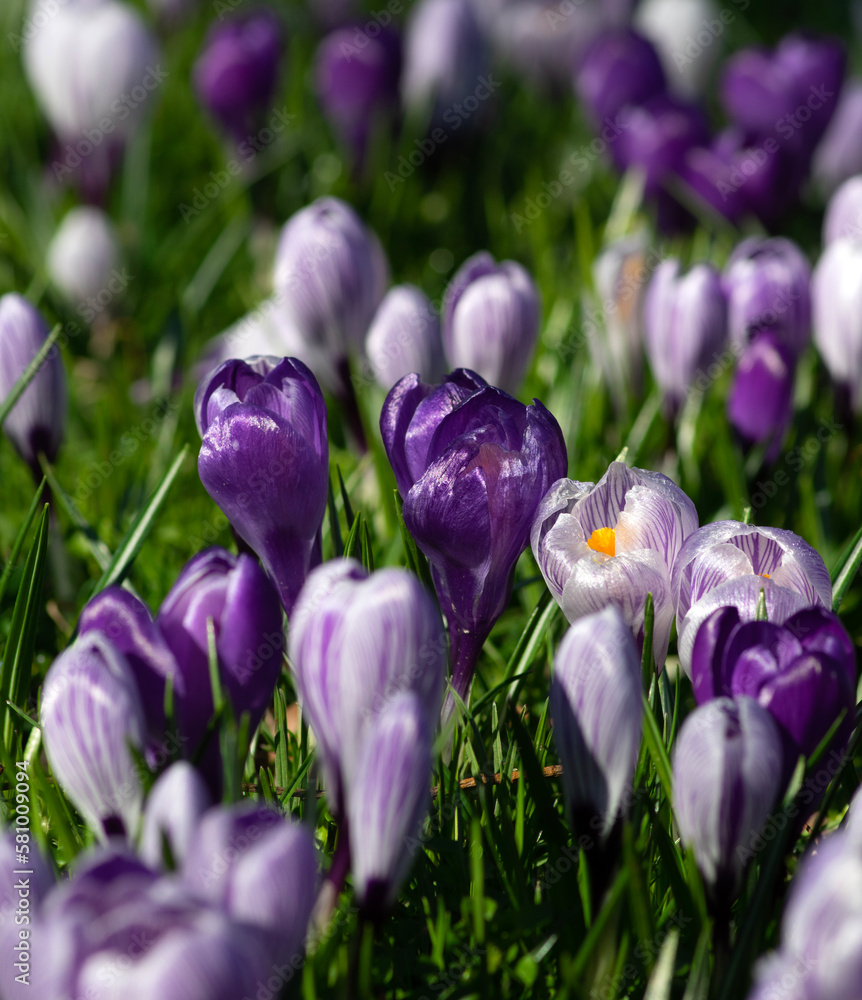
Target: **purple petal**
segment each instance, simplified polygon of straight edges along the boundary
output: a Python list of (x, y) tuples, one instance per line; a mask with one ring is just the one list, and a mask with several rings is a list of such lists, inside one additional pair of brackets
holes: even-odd
[(141, 858), (154, 869), (161, 868), (164, 860), (163, 839), (167, 839), (172, 857), (178, 866), (182, 866), (199, 821), (211, 804), (209, 792), (198, 771), (186, 761), (178, 761), (170, 766), (156, 781), (147, 798), (139, 849)]

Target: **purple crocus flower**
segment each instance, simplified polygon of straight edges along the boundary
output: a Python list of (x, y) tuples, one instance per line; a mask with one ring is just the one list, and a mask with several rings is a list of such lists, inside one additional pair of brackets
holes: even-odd
[(822, 191), (829, 195), (846, 181), (862, 171), (862, 142), (859, 137), (862, 132), (862, 79), (854, 78), (846, 82), (842, 88), (837, 108), (815, 152), (812, 169), (813, 177)]
[(390, 909), (409, 870), (415, 852), (411, 844), (419, 838), (429, 804), (428, 788), (431, 771), (431, 745), (433, 729), (429, 722), (427, 708), (415, 692), (406, 692), (393, 699), (366, 732), (360, 747), (355, 774), (347, 790), (347, 816), (351, 838), (351, 863), (356, 900), (366, 916), (379, 920)]
[(691, 676), (696, 699), (700, 705), (713, 697), (747, 695), (754, 698), (770, 712), (788, 738), (795, 755), (811, 756), (843, 710), (846, 717), (838, 741), (840, 750), (852, 731), (855, 703), (856, 675), (854, 646), (837, 616), (821, 607), (812, 607), (792, 615), (781, 625), (768, 621), (742, 621), (737, 607), (724, 607), (713, 612), (699, 627), (692, 651)]
[[(862, 176), (852, 176), (841, 184), (830, 198), (824, 217), (822, 239), (824, 246), (842, 238), (857, 240), (862, 239)], [(816, 282), (812, 278), (812, 304), (816, 309)]]
[(857, 237), (852, 239), (843, 238), (835, 240), (827, 246), (815, 269), (812, 285), (812, 292), (815, 322), (815, 343), (832, 378), (849, 396), (851, 407), (858, 413), (862, 408), (862, 279), (862, 239)]
[(762, 329), (768, 329), (779, 335), (795, 360), (810, 342), (811, 323), (810, 266), (801, 250), (790, 240), (779, 237), (767, 239), (752, 237), (740, 243), (732, 253), (724, 272), (724, 284), (729, 306), (729, 325), (731, 342), (741, 349)]
[(540, 504), (532, 526), (532, 551), (548, 586), (570, 623), (610, 605), (615, 605), (639, 642), (643, 642), (644, 611), (647, 594), (652, 593), (654, 607), (653, 651), (657, 664), (664, 664), (673, 616), (670, 573), (682, 544), (698, 525), (697, 513), (690, 499), (669, 479), (660, 473), (628, 468), (623, 462), (613, 462), (598, 484), (576, 482), (565, 478), (555, 483)]
[(568, 811), (574, 825), (608, 836), (620, 812), (626, 811), (626, 795), (631, 793), (642, 732), (642, 685), (640, 660), (630, 629), (617, 608), (612, 605), (599, 612), (581, 618), (570, 627), (556, 653), (550, 692), (550, 707), (555, 739), (560, 755)]
[(326, 410), (321, 390), (311, 371), (295, 359), (255, 358), (227, 361), (201, 382), (195, 396), (196, 420), (203, 439), (198, 464), (201, 481), (243, 540), (257, 553), (278, 590), (283, 606), (289, 615), (308, 571), (320, 561), (319, 536), (326, 506), (328, 487), (328, 446)]
[(641, 105), (666, 91), (666, 82), (660, 59), (652, 43), (641, 35), (629, 29), (621, 29), (601, 34), (589, 47), (582, 57), (575, 71), (575, 88), (580, 101), (596, 127), (615, 121), (620, 112), (629, 105)]
[[(453, 687), (461, 698), (467, 698), (480, 648), (510, 600), (515, 563), (528, 543), (530, 527), (542, 496), (554, 481), (566, 473), (566, 450), (559, 424), (538, 400), (528, 407), (486, 383), (475, 373), (459, 368), (436, 387), (425, 385), (413, 374), (395, 384), (384, 404), (379, 427), (404, 503), (404, 523), (431, 564), (436, 593), (449, 627)], [(447, 715), (454, 706), (447, 701)]]
[[(55, 461), (64, 435), (67, 400), (66, 378), (59, 352), (55, 349), (50, 354), (6, 419), (3, 429), (19, 453), (30, 466), (36, 476), (41, 477), (38, 455), (43, 452), (50, 463)], [(47, 339), (49, 331), (40, 313), (27, 299), (14, 292), (0, 297), (0, 399), (5, 399)]]
[(265, 9), (260, 9), (214, 26), (208, 35), (193, 71), (195, 89), (201, 104), (239, 142), (256, 126), (260, 113), (265, 112), (273, 97), (277, 81), (282, 47), (280, 25), (273, 13)]
[(433, 383), (442, 378), (445, 368), (439, 316), (427, 296), (413, 285), (400, 285), (390, 289), (374, 316), (365, 345), (365, 351), (371, 371), (379, 384), (388, 391), (398, 380), (410, 373), (418, 373), (422, 380)]
[(166, 843), (175, 866), (182, 867), (202, 816), (213, 804), (206, 785), (198, 770), (186, 761), (177, 761), (164, 771), (153, 785), (147, 797), (143, 819), (139, 850), (141, 858), (153, 869), (159, 870), (164, 864), (164, 848)]
[(746, 441), (769, 443), (766, 459), (772, 461), (777, 455), (793, 417), (793, 391), (795, 372), (795, 360), (792, 352), (780, 333), (770, 329), (759, 329), (745, 347), (739, 360), (727, 401), (727, 417), (736, 430)]
[(540, 306), (538, 289), (528, 272), (514, 261), (505, 261), (498, 265), (488, 252), (480, 252), (466, 261), (455, 275), (445, 294), (443, 304), (443, 340), (448, 361), (452, 367), (470, 369), (505, 392), (516, 393), (520, 387), (530, 362), (539, 332)]
[(346, 806), (345, 797), (356, 774), (363, 735), (395, 696), (404, 691), (414, 691), (425, 709), (431, 729), (439, 714), (445, 670), (445, 643), (439, 615), (432, 599), (415, 577), (403, 569), (383, 569), (370, 575), (354, 560), (338, 560), (319, 567), (309, 577), (297, 603), (289, 635), (290, 660), (295, 673), (300, 702), (316, 736), (331, 808), (343, 818)]
[(673, 769), (675, 812), (683, 844), (692, 850), (697, 864), (716, 903), (724, 903), (736, 893), (746, 859), (781, 790), (783, 771), (783, 755), (779, 730), (771, 715), (751, 697), (717, 698), (696, 709), (683, 724), (674, 748)]
[(686, 671), (690, 671), (692, 646), (699, 626), (716, 608), (733, 605), (739, 610), (742, 620), (754, 620), (761, 591), (765, 594), (768, 621), (781, 624), (795, 612), (814, 605), (831, 608), (832, 590), (828, 571), (820, 555), (799, 536), (788, 530), (750, 525), (726, 519), (705, 525), (690, 535), (680, 550), (673, 568), (672, 593), (676, 614), (680, 663)]
[(643, 315), (645, 345), (654, 375), (671, 408), (676, 409), (685, 397), (698, 370), (707, 366), (713, 354), (721, 350), (726, 336), (727, 307), (718, 272), (708, 264), (697, 265), (684, 276), (680, 275), (680, 261), (671, 259), (663, 262), (657, 268), (647, 291)]
[(357, 28), (343, 27), (331, 33), (321, 42), (315, 57), (315, 78), (317, 95), (324, 114), (340, 139), (349, 150), (356, 166), (364, 164), (368, 143), (378, 129), (391, 121), (397, 109), (399, 80), (401, 68), (401, 41), (396, 31), (383, 27), (374, 38)]
[(142, 752), (146, 732), (145, 721), (135, 680), (127, 660), (111, 643), (97, 632), (91, 632), (78, 640), (57, 657), (46, 675), (42, 691), (40, 721), (47, 755), (53, 772), (68, 797), (100, 839), (116, 834), (132, 835), (137, 827), (143, 796), (141, 778), (129, 746)]

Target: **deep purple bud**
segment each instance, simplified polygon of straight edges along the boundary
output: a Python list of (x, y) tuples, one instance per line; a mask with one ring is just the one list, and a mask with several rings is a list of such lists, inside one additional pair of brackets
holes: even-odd
[(629, 28), (605, 33), (593, 42), (581, 59), (575, 74), (575, 88), (580, 101), (597, 128), (609, 120), (613, 121), (626, 106), (643, 104), (652, 98), (665, 92), (666, 82), (660, 60), (652, 43)]
[(751, 698), (717, 698), (696, 709), (685, 721), (676, 742), (673, 758), (675, 812), (683, 844), (693, 850), (698, 867), (716, 899), (734, 895), (747, 859), (754, 853), (754, 842), (781, 790), (783, 759), (780, 733), (770, 714)]
[(795, 373), (795, 360), (791, 350), (784, 341), (781, 335), (768, 329), (760, 329), (746, 346), (739, 361), (727, 402), (727, 418), (741, 436), (751, 442), (769, 442), (768, 458), (775, 458), (790, 424), (793, 413), (793, 389)]
[(278, 20), (269, 10), (260, 9), (253, 12), (214, 26), (208, 35), (193, 70), (194, 86), (200, 102), (221, 125), (239, 142), (257, 123), (259, 117), (271, 103), (277, 82), (282, 45)]
[(293, 215), (282, 229), (277, 250), (274, 271), (275, 297), (300, 336), (318, 349), (322, 349), (337, 362), (361, 351), (369, 325), (382, 299), (389, 281), (388, 264), (379, 242), (350, 206), (336, 198), (321, 198)]
[(477, 377), (470, 371), (455, 371), (443, 385), (433, 390), (410, 376), (395, 385), (386, 400), (381, 418), (382, 437), (404, 498), (405, 524), (431, 564), (437, 597), (448, 622), (455, 691), (466, 699), (479, 650), (494, 624), (509, 603), (515, 564), (529, 541), (530, 528), (539, 503), (551, 484), (565, 473), (567, 465), (565, 442), (556, 420), (538, 400), (527, 407), (492, 386), (477, 389), (460, 402), (466, 384)]
[(529, 366), (539, 332), (540, 308), (538, 289), (528, 272), (514, 261), (505, 261), (498, 265), (489, 254), (482, 252), (467, 260), (456, 274), (444, 298), (444, 316), (443, 337), (448, 362), (452, 367), (470, 369), (490, 383), (510, 393), (517, 393)]
[(223, 364), (200, 383), (195, 398), (196, 419), (203, 438), (198, 464), (201, 481), (243, 540), (257, 553), (278, 590), (283, 605), (288, 615), (310, 569), (320, 561), (318, 538), (325, 513), (328, 491), (328, 444), (326, 410), (319, 384), (305, 365), (294, 359), (252, 358), (247, 362), (232, 360)]
[(852, 407), (858, 413), (862, 408), (862, 279), (862, 237), (851, 239), (838, 239), (827, 246), (815, 269), (812, 285), (815, 343), (833, 380), (848, 390)]
[[(839, 239), (844, 238), (859, 241), (862, 237), (862, 176), (852, 176), (841, 184), (830, 198), (824, 217), (822, 239), (824, 245), (832, 243)], [(812, 284), (812, 306), (816, 309), (816, 277)]]
[(370, 575), (354, 560), (339, 560), (322, 565), (310, 575), (297, 603), (290, 630), (289, 649), (301, 705), (316, 736), (324, 770), (330, 806), (343, 815), (345, 792), (355, 775), (361, 743), (368, 728), (396, 695), (407, 690), (417, 693), (433, 729), (439, 713), (445, 669), (445, 642), (439, 615), (432, 599), (414, 576), (401, 569), (385, 569)]
[(794, 359), (800, 355), (810, 341), (811, 325), (810, 264), (796, 244), (785, 238), (764, 239), (752, 237), (737, 245), (724, 271), (724, 283), (729, 305), (729, 326), (731, 343), (741, 348), (751, 341), (759, 330), (768, 329), (779, 335), (782, 341), (790, 350)]
[(598, 821), (603, 836), (607, 836), (620, 813), (627, 811), (627, 796), (631, 795), (642, 730), (642, 685), (640, 660), (630, 629), (615, 606), (582, 618), (570, 627), (556, 653), (550, 692), (550, 705), (555, 740), (563, 767), (563, 779), (569, 813), (576, 828), (595, 830), (594, 820)]
[(428, 297), (419, 289), (411, 285), (400, 285), (390, 289), (374, 316), (365, 345), (365, 351), (374, 378), (387, 391), (404, 376), (416, 372), (423, 382), (435, 383), (442, 377), (445, 367), (439, 317)]
[[(59, 350), (54, 348), (6, 419), (3, 429), (17, 450), (41, 479), (38, 455), (43, 452), (49, 461), (54, 463), (64, 435), (67, 400), (66, 378)], [(15, 293), (9, 293), (0, 298), (0, 400), (5, 399), (18, 379), (28, 367), (48, 336), (49, 331), (40, 314), (28, 300)]]
[[(374, 38), (355, 27), (344, 27), (333, 32), (322, 41), (315, 56), (315, 79), (317, 95), (323, 112), (341, 141), (348, 147), (356, 164), (363, 163), (369, 141), (378, 129), (393, 119), (398, 103), (398, 90), (401, 65), (401, 41), (395, 30), (381, 28)], [(364, 41), (361, 47), (356, 44), (357, 36)]]
[(694, 267), (684, 276), (680, 276), (680, 265), (678, 260), (666, 260), (658, 266), (647, 290), (643, 316), (646, 349), (656, 381), (673, 407), (679, 406), (685, 397), (698, 371), (706, 367), (714, 354), (721, 350), (726, 339), (727, 306), (719, 274), (710, 264), (701, 264)]
[(97, 631), (80, 638), (57, 657), (46, 675), (42, 691), (40, 720), (46, 751), (53, 772), (66, 794), (99, 838), (118, 833), (130, 836), (136, 831), (143, 795), (140, 775), (129, 746), (143, 752), (146, 727), (138, 690), (130, 667), (124, 656)]
[(478, 103), (490, 97), (494, 89), (482, 77), (487, 63), (486, 46), (471, 0), (421, 0), (413, 8), (406, 24), (404, 47), (404, 68), (401, 86), (402, 99), (406, 108), (415, 114), (429, 116), (431, 124), (445, 124), (442, 116), (456, 104), (470, 97)]
[(812, 173), (820, 189), (827, 194), (831, 194), (847, 180), (862, 172), (862, 93), (862, 80), (855, 78), (847, 81), (842, 89), (836, 111), (814, 154)]
[(414, 842), (421, 838), (423, 821), (428, 812), (433, 728), (429, 723), (427, 710), (415, 692), (398, 695), (367, 730), (360, 747), (355, 774), (347, 789), (347, 812), (351, 841), (353, 883), (358, 905), (369, 917), (380, 918), (393, 905), (414, 857)]
[(643, 642), (645, 600), (652, 593), (654, 608), (653, 654), (659, 666), (665, 661), (673, 616), (671, 574), (678, 552), (688, 536), (697, 528), (699, 518), (692, 502), (679, 487), (661, 473), (627, 467), (623, 462), (613, 462), (598, 484), (561, 479), (545, 494), (533, 521), (531, 539), (533, 553), (548, 586), (570, 623), (610, 605), (615, 605), (639, 642)]
[(184, 675), (186, 696), (178, 705), (180, 729), (192, 742), (191, 751), (202, 738), (214, 709), (210, 676), (208, 646), (208, 619), (213, 621), (220, 680), (237, 720), (246, 712), (250, 715), (250, 733), (255, 731), (270, 700), (281, 669), (283, 646), (282, 615), (276, 592), (254, 559), (247, 555), (234, 556), (222, 549), (213, 547), (198, 554), (188, 562), (160, 607), (156, 622)]
[(177, 761), (161, 774), (150, 791), (146, 801), (139, 850), (141, 858), (151, 867), (157, 870), (163, 866), (165, 840), (176, 867), (182, 867), (201, 818), (212, 804), (208, 789), (198, 770), (186, 761)]
[(753, 178), (739, 173), (734, 174), (738, 169), (733, 152), (727, 152), (713, 143), (710, 147), (696, 146), (688, 151), (678, 172), (680, 180), (693, 200), (735, 224), (750, 210), (746, 196), (746, 187)]

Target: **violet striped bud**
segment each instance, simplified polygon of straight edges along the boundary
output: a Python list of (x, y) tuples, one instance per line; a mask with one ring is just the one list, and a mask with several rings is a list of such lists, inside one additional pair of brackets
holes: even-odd
[(631, 794), (642, 732), (642, 685), (640, 659), (629, 627), (615, 606), (581, 618), (570, 627), (556, 653), (550, 692), (550, 707), (555, 740), (563, 767), (563, 780), (569, 814), (576, 829), (609, 834), (619, 814), (627, 809), (626, 797)]
[(116, 232), (110, 218), (100, 209), (89, 206), (74, 208), (66, 214), (56, 231), (47, 252), (46, 266), (52, 282), (68, 300), (76, 305), (78, 313), (86, 317), (87, 313), (98, 314), (124, 287), (125, 275), (119, 275), (120, 253)]
[(533, 553), (548, 586), (570, 623), (610, 605), (615, 605), (639, 642), (643, 644), (645, 603), (648, 594), (652, 594), (654, 609), (653, 651), (657, 665), (662, 665), (666, 656), (673, 616), (671, 574), (677, 555), (687, 537), (697, 528), (698, 518), (693, 504), (680, 488), (662, 474), (628, 467), (623, 462), (613, 462), (598, 484), (561, 479), (545, 495), (534, 518), (531, 537)]
[(177, 761), (161, 774), (152, 787), (146, 801), (139, 850), (140, 857), (153, 869), (157, 870), (164, 866), (166, 847), (176, 868), (182, 866), (202, 817), (212, 804), (209, 791), (199, 772), (187, 761)]
[(777, 455), (792, 420), (795, 361), (792, 351), (780, 334), (770, 329), (760, 329), (745, 347), (739, 360), (727, 401), (727, 418), (739, 434), (749, 442), (768, 443), (767, 460), (773, 460)]
[(862, 141), (859, 136), (862, 131), (862, 79), (857, 77), (846, 81), (841, 91), (835, 113), (815, 152), (812, 171), (819, 188), (827, 194), (832, 194), (842, 184), (862, 171)]
[(416, 372), (422, 381), (434, 383), (443, 377), (445, 368), (439, 318), (431, 302), (421, 290), (411, 285), (394, 286), (385, 296), (373, 319), (364, 348), (371, 370), (378, 383), (387, 391), (404, 376)]
[[(843, 238), (857, 241), (862, 240), (862, 176), (852, 176), (841, 184), (830, 198), (824, 217), (822, 239), (824, 246)], [(817, 319), (817, 301), (818, 297), (817, 278), (818, 268), (815, 267), (812, 283), (812, 305)], [(817, 329), (820, 323), (815, 320), (815, 343), (817, 339)]]
[[(42, 452), (50, 463), (55, 460), (64, 436), (67, 401), (66, 377), (59, 351), (54, 350), (49, 355), (7, 417), (3, 429), (21, 456), (41, 480), (38, 456)], [(40, 313), (28, 300), (15, 293), (9, 293), (0, 298), (0, 399), (5, 399), (47, 339), (49, 331)]]
[(198, 464), (201, 481), (242, 539), (256, 552), (277, 589), (288, 616), (309, 570), (320, 561), (319, 535), (325, 513), (328, 491), (328, 444), (326, 410), (319, 384), (307, 367), (295, 359), (255, 358), (227, 361), (200, 382), (195, 399), (196, 421), (203, 438)]
[(347, 788), (347, 816), (350, 833), (353, 882), (358, 905), (367, 916), (380, 919), (394, 903), (398, 892), (408, 873), (430, 801), (431, 745), (433, 731), (426, 707), (415, 692), (407, 692), (394, 699), (366, 732), (359, 749), (355, 773)]
[(862, 411), (862, 283), (859, 278), (862, 261), (862, 237), (836, 239), (827, 246), (815, 269), (812, 285), (815, 339), (816, 346), (832, 379), (849, 395), (850, 403), (855, 412)]
[(47, 755), (53, 772), (65, 793), (100, 839), (116, 834), (131, 836), (136, 832), (143, 796), (142, 781), (129, 746), (142, 753), (146, 731), (144, 716), (133, 674), (124, 656), (98, 632), (81, 637), (57, 657), (46, 675), (42, 692), (40, 722)]
[(621, 29), (601, 34), (583, 55), (575, 71), (575, 88), (579, 98), (595, 127), (599, 127), (609, 119), (613, 121), (626, 106), (643, 104), (666, 90), (666, 79), (659, 57), (653, 44), (641, 35), (629, 29)]
[(489, 383), (511, 394), (517, 394), (529, 366), (539, 333), (540, 309), (538, 289), (528, 272), (514, 261), (495, 262), (491, 254), (480, 252), (466, 261), (455, 275), (443, 299), (443, 338), (448, 362), (454, 368), (467, 368), (477, 373)]
[(680, 276), (680, 263), (676, 260), (666, 260), (659, 265), (647, 290), (643, 318), (646, 349), (655, 378), (672, 409), (678, 407), (691, 387), (697, 371), (707, 366), (713, 354), (722, 350), (726, 336), (727, 312), (726, 302), (718, 272), (708, 264), (697, 265), (684, 276)]
[(238, 142), (258, 125), (258, 119), (272, 101), (277, 83), (282, 46), (280, 26), (274, 14), (266, 9), (260, 9), (213, 26), (194, 67), (194, 85), (200, 102), (209, 112)]
[(696, 862), (715, 900), (724, 901), (736, 894), (746, 860), (754, 853), (753, 845), (781, 791), (783, 771), (783, 758), (780, 734), (772, 716), (751, 697), (715, 699), (696, 709), (683, 724), (674, 748), (673, 769), (675, 812), (683, 844), (693, 851)]

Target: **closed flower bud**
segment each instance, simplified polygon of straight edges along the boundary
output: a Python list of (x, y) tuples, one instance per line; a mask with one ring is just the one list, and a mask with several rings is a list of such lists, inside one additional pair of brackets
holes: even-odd
[(651, 98), (665, 92), (666, 82), (660, 59), (652, 43), (641, 35), (627, 28), (601, 34), (583, 55), (575, 73), (575, 89), (580, 100), (595, 126), (599, 127), (606, 119), (614, 119), (626, 106), (643, 104)]
[(738, 245), (730, 257), (724, 273), (724, 282), (729, 308), (729, 328), (731, 343), (742, 349), (762, 329), (767, 329), (779, 336), (795, 360), (809, 343), (811, 328), (811, 297), (809, 289), (811, 270), (807, 260), (795, 243), (782, 237), (766, 239), (751, 237)]
[[(635, 9), (634, 26), (655, 46), (665, 71), (670, 89), (684, 97), (695, 98), (702, 94), (715, 64), (721, 53), (721, 38), (712, 37), (705, 48), (696, 39), (699, 33), (713, 30), (712, 25), (718, 25), (719, 36), (723, 33), (723, 24), (719, 20), (720, 10), (713, 0), (646, 0)], [(697, 48), (693, 56), (691, 50)]]
[(597, 485), (564, 479), (555, 483), (540, 504), (532, 525), (532, 550), (546, 583), (570, 622), (614, 604), (639, 642), (643, 644), (645, 603), (648, 594), (652, 594), (654, 610), (653, 654), (658, 665), (664, 664), (673, 616), (670, 573), (684, 540), (698, 527), (697, 513), (691, 501), (676, 484), (660, 473), (628, 468), (623, 462), (613, 462)]
[(201, 103), (238, 142), (257, 125), (259, 117), (271, 103), (277, 82), (282, 43), (278, 21), (269, 10), (262, 9), (215, 25), (206, 40), (194, 68), (194, 86)]
[(347, 789), (347, 812), (351, 841), (353, 883), (358, 904), (366, 916), (380, 919), (394, 903), (399, 890), (408, 873), (415, 851), (413, 842), (420, 839), (423, 821), (428, 811), (431, 768), (431, 744), (433, 729), (429, 723), (427, 710), (416, 693), (408, 692), (395, 698), (366, 732), (360, 747), (356, 771)]
[(141, 858), (152, 868), (157, 870), (164, 866), (166, 846), (176, 867), (182, 867), (201, 818), (212, 804), (208, 789), (198, 771), (186, 761), (178, 761), (170, 766), (155, 782), (147, 798), (144, 815), (139, 851)]
[[(49, 276), (54, 284), (68, 300), (78, 306), (78, 312), (82, 314), (89, 308), (96, 314), (122, 290), (121, 279), (116, 270), (120, 263), (120, 253), (116, 233), (108, 215), (94, 207), (84, 206), (73, 209), (65, 216), (57, 230), (48, 249), (46, 263)], [(95, 299), (95, 308), (85, 300)], [(110, 287), (112, 280), (117, 288)], [(99, 301), (100, 294), (105, 302)]]
[(812, 285), (814, 316), (815, 344), (833, 380), (848, 393), (853, 410), (859, 412), (862, 408), (862, 282), (860, 276), (862, 265), (862, 237), (858, 236), (852, 239), (837, 239), (827, 246), (815, 269)]
[(620, 813), (626, 811), (626, 796), (631, 794), (642, 732), (642, 686), (640, 660), (629, 628), (616, 608), (611, 606), (601, 611), (583, 618), (570, 627), (556, 653), (550, 693), (550, 706), (556, 744), (560, 755), (568, 809), (576, 830), (599, 831), (607, 837)]
[(54, 661), (44, 681), (41, 703), (41, 726), (47, 754), (53, 772), (66, 794), (100, 839), (113, 834), (132, 836), (136, 831), (143, 795), (140, 775), (129, 747), (142, 751), (145, 737), (145, 721), (135, 680), (124, 656), (98, 632), (81, 637)]
[(676, 260), (666, 260), (658, 266), (647, 292), (643, 317), (646, 349), (655, 378), (671, 407), (676, 408), (681, 404), (693, 382), (697, 371), (706, 367), (714, 354), (721, 350), (725, 342), (727, 309), (719, 274), (708, 264), (697, 265), (684, 276), (680, 276), (680, 263)]
[[(41, 479), (38, 455), (43, 452), (50, 463), (55, 461), (64, 435), (67, 400), (66, 378), (59, 351), (53, 349), (5, 420), (3, 429), (19, 453)], [(0, 298), (0, 399), (5, 399), (47, 339), (48, 330), (40, 314), (30, 302), (18, 294), (9, 293)]]
[(672, 583), (673, 602), (676, 613), (680, 663), (687, 672), (691, 667), (692, 647), (700, 624), (719, 607), (735, 606), (743, 621), (755, 620), (761, 589), (764, 593), (768, 620), (780, 625), (795, 612), (815, 605), (831, 609), (832, 589), (829, 574), (821, 557), (808, 543), (791, 531), (728, 520), (705, 525), (690, 535), (681, 549), (674, 565)]
[[(842, 238), (858, 241), (862, 240), (862, 176), (852, 176), (841, 184), (830, 199), (824, 217), (822, 239), (824, 245), (832, 243)], [(818, 268), (816, 266), (812, 280), (812, 304), (816, 318), (818, 305)], [(817, 340), (817, 328), (820, 323), (815, 323), (815, 343)]]
[(438, 613), (431, 598), (414, 576), (401, 569), (385, 569), (369, 575), (356, 561), (342, 560), (325, 564), (311, 574), (296, 605), (289, 636), (289, 651), (302, 708), (315, 734), (326, 777), (327, 793), (332, 808), (343, 816), (346, 790), (354, 777), (363, 736), (393, 699), (406, 690), (415, 692), (428, 715), (429, 727), (439, 713), (445, 669), (445, 642)]
[(677, 739), (673, 756), (673, 773), (675, 812), (683, 844), (693, 851), (696, 862), (715, 900), (722, 902), (735, 895), (747, 859), (755, 854), (758, 835), (781, 791), (783, 760), (780, 733), (770, 714), (752, 698), (743, 697), (736, 699), (718, 698), (696, 709), (685, 721)]
[(368, 334), (365, 350), (371, 370), (378, 383), (388, 391), (401, 377), (416, 372), (424, 382), (435, 382), (442, 378), (445, 367), (439, 317), (427, 296), (414, 285), (395, 286), (387, 293), (375, 315)]
[(197, 467), (203, 484), (239, 535), (258, 555), (278, 591), (285, 611), (289, 614), (309, 570), (320, 561), (319, 538), (328, 496), (328, 446), (326, 408), (318, 383), (308, 368), (296, 359), (257, 358), (226, 362), (200, 382), (195, 399), (195, 415), (203, 439)]
[(846, 82), (841, 91), (835, 113), (815, 152), (812, 171), (819, 188), (827, 194), (832, 194), (839, 186), (862, 171), (862, 95), (862, 79), (854, 78)]
[(486, 383), (473, 372), (456, 369), (439, 387), (424, 386), (414, 374), (403, 378), (389, 393), (381, 415), (381, 433), (404, 500), (404, 522), (431, 565), (437, 597), (448, 622), (454, 688), (460, 697), (467, 698), (479, 652), (493, 625), (509, 604), (515, 563), (528, 543), (530, 528), (540, 500), (552, 483), (566, 472), (566, 450), (559, 424), (538, 400), (528, 407)]
[(538, 336), (540, 316), (539, 294), (534, 281), (525, 269), (514, 261), (505, 261), (498, 265), (489, 254), (482, 252), (465, 262), (456, 274), (445, 296), (443, 337), (448, 361), (452, 367), (470, 369), (505, 392), (517, 393), (529, 366)]
[(793, 391), (795, 372), (795, 360), (792, 352), (780, 335), (771, 330), (761, 329), (746, 346), (739, 360), (727, 402), (727, 415), (730, 422), (740, 435), (749, 442), (768, 443), (767, 461), (775, 458), (791, 422), (793, 413)]

